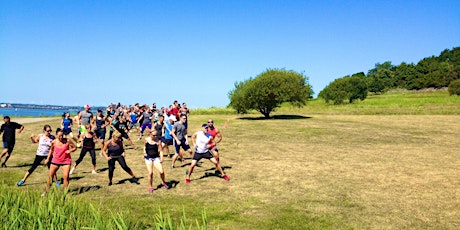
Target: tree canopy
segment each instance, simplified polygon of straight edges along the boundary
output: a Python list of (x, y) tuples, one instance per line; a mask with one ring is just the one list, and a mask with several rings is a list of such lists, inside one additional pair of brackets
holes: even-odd
[(341, 104), (345, 99), (350, 103), (357, 99), (365, 100), (367, 92), (376, 93), (383, 93), (390, 89), (401, 88), (410, 90), (426, 88), (439, 88), (448, 87), (450, 83), (460, 78), (460, 47), (456, 47), (451, 50), (447, 49), (441, 52), (439, 56), (434, 56), (422, 59), (416, 64), (408, 64), (404, 62), (397, 66), (392, 65), (390, 61), (375, 64), (374, 68), (368, 71), (367, 76), (361, 73), (359, 75), (347, 76), (337, 79), (332, 82), (321, 91), (318, 96), (324, 98), (327, 104), (331, 101), (335, 104)]
[(285, 102), (289, 102), (297, 106), (301, 106), (305, 105), (308, 99), (312, 96), (313, 92), (310, 85), (308, 83), (308, 78), (301, 74), (291, 70), (279, 69), (269, 69), (254, 78), (250, 78), (242, 82), (236, 82), (233, 90), (229, 92), (230, 106), (237, 110), (238, 113), (245, 113), (249, 110), (256, 110), (268, 118), (273, 111)]

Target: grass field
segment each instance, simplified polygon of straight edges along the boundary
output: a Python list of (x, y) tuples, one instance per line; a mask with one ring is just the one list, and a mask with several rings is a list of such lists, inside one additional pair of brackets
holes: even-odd
[[(122, 213), (125, 221), (147, 228), (154, 228), (152, 222), (159, 209), (170, 215), (173, 222), (179, 223), (186, 214), (187, 223), (201, 222), (203, 211), (207, 214), (207, 229), (428, 229), (460, 229), (460, 223), (460, 138), (460, 100), (456, 97), (448, 97), (436, 92), (424, 96), (399, 93), (371, 97), (367, 100), (354, 105), (334, 107), (322, 105), (316, 100), (303, 109), (283, 108), (274, 114), (275, 119), (261, 119), (259, 113), (242, 116), (229, 114), (213, 115), (191, 115), (190, 131), (199, 130), (200, 124), (212, 117), (225, 137), (220, 146), (221, 160), (226, 172), (232, 179), (228, 182), (216, 176), (214, 166), (207, 161), (193, 173), (191, 185), (184, 184), (186, 167), (174, 169), (169, 168), (171, 162), (168, 158), (164, 163), (167, 181), (173, 186), (168, 190), (159, 187), (152, 195), (148, 193), (146, 173), (141, 150), (127, 150), (127, 162), (137, 176), (141, 177), (139, 185), (127, 182), (129, 176), (119, 166), (115, 171), (114, 186), (107, 187), (107, 163), (102, 157), (98, 157), (99, 175), (91, 174), (90, 159), (88, 155), (71, 177), (69, 199), (75, 199), (83, 204), (90, 204), (104, 212)], [(45, 122), (27, 123), (24, 133), (19, 134), (15, 150), (6, 169), (0, 168), (1, 180), (5, 189), (13, 191), (24, 191), (37, 196), (45, 189), (46, 167), (39, 167), (22, 188), (15, 185), (20, 180), (33, 161), (36, 146), (30, 142), (30, 133), (39, 133), (46, 122), (57, 128), (59, 118)], [(78, 159), (79, 150), (72, 155), (74, 160)], [(155, 173), (155, 184), (160, 185), (160, 180)], [(394, 105), (401, 101), (401, 106)]]

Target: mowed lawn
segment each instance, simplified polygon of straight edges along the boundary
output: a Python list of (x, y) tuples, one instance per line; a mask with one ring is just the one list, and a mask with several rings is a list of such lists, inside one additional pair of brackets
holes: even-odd
[[(141, 148), (127, 150), (127, 162), (137, 176), (141, 177), (139, 186), (126, 180), (130, 177), (117, 164), (113, 186), (107, 186), (107, 162), (97, 153), (99, 175), (91, 175), (91, 162), (88, 154), (71, 178), (69, 196), (117, 212), (123, 213), (127, 221), (140, 221), (148, 224), (159, 210), (170, 214), (174, 222), (181, 219), (184, 211), (189, 222), (201, 221), (202, 211), (206, 212), (209, 229), (319, 229), (323, 228), (344, 229), (427, 229), (460, 229), (460, 120), (458, 115), (317, 115), (299, 114), (291, 116), (278, 116), (274, 119), (260, 119), (258, 114), (244, 116), (228, 115), (192, 115), (190, 119), (190, 133), (197, 131), (202, 123), (212, 117), (225, 138), (219, 146), (222, 165), (231, 179), (227, 182), (218, 176), (213, 165), (208, 161), (196, 169), (188, 186), (184, 183), (186, 167), (170, 168), (171, 160), (166, 158), (164, 164), (167, 179), (172, 187), (168, 190), (159, 187), (152, 195), (148, 193), (146, 171)], [(37, 145), (30, 143), (30, 134), (40, 132), (44, 124), (51, 124), (54, 130), (58, 127), (59, 119), (27, 124), (25, 131), (19, 135), (16, 147), (6, 169), (0, 168), (1, 181), (10, 189), (27, 190), (38, 194), (45, 189), (46, 167), (39, 167), (22, 188), (15, 185), (32, 163)], [(132, 133), (138, 148), (143, 144)], [(159, 175), (155, 173), (155, 185), (160, 185)], [(71, 155), (75, 161), (79, 154), (79, 149)]]

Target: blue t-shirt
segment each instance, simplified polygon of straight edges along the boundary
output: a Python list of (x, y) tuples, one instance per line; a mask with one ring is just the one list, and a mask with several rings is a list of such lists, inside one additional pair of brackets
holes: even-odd
[(72, 119), (68, 118), (63, 118), (63, 131), (67, 131), (71, 130), (70, 125), (72, 125)]
[(165, 126), (165, 133), (164, 138), (167, 139), (173, 139), (173, 136), (171, 134), (173, 128), (173, 124), (172, 126), (169, 121), (166, 121), (165, 124), (166, 128)]

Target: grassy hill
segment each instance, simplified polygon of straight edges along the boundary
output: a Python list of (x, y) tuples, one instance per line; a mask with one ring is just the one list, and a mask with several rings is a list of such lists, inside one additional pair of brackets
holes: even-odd
[[(51, 124), (54, 130), (58, 125), (59, 119), (26, 124), (25, 133), (19, 134), (16, 146), (7, 168), (0, 168), (2, 205), (0, 216), (6, 226), (19, 230), (18, 223), (33, 222), (35, 214), (44, 216), (28, 206), (59, 207), (68, 208), (58, 214), (61, 228), (104, 226), (106, 220), (115, 228), (144, 229), (155, 229), (160, 216), (169, 216), (172, 228), (243, 229), (449, 229), (460, 229), (460, 160), (458, 153), (460, 126), (460, 97), (451, 97), (444, 91), (426, 92), (396, 92), (371, 96), (364, 101), (349, 105), (334, 106), (325, 104), (320, 100), (314, 100), (301, 109), (285, 105), (273, 114), (274, 119), (260, 119), (261, 114), (234, 115), (226, 109), (211, 109), (212, 113), (199, 115), (200, 111), (192, 111), (189, 128), (191, 133), (197, 131), (202, 123), (212, 117), (225, 138), (219, 146), (222, 164), (231, 179), (228, 183), (216, 175), (214, 166), (207, 161), (193, 173), (191, 185), (184, 184), (186, 166), (170, 169), (171, 159), (166, 159), (164, 163), (166, 178), (171, 185), (169, 190), (159, 188), (152, 194), (148, 194), (147, 173), (141, 150), (127, 149), (127, 163), (140, 179), (140, 185), (129, 183), (126, 179), (130, 177), (117, 165), (113, 186), (107, 186), (107, 161), (98, 156), (98, 175), (91, 174), (90, 156), (85, 158), (71, 178), (69, 192), (65, 198), (61, 198), (62, 187), (53, 192), (58, 198), (41, 198), (40, 194), (45, 187), (46, 167), (39, 167), (22, 188), (15, 186), (32, 163), (37, 146), (30, 142), (30, 134), (40, 132), (45, 122)], [(71, 155), (74, 160), (78, 158), (79, 150)], [(154, 182), (159, 185), (160, 181), (156, 172)], [(13, 194), (22, 194), (23, 198), (15, 199)], [(135, 140), (136, 145), (142, 145), (141, 141)], [(49, 211), (50, 218), (56, 215)]]

